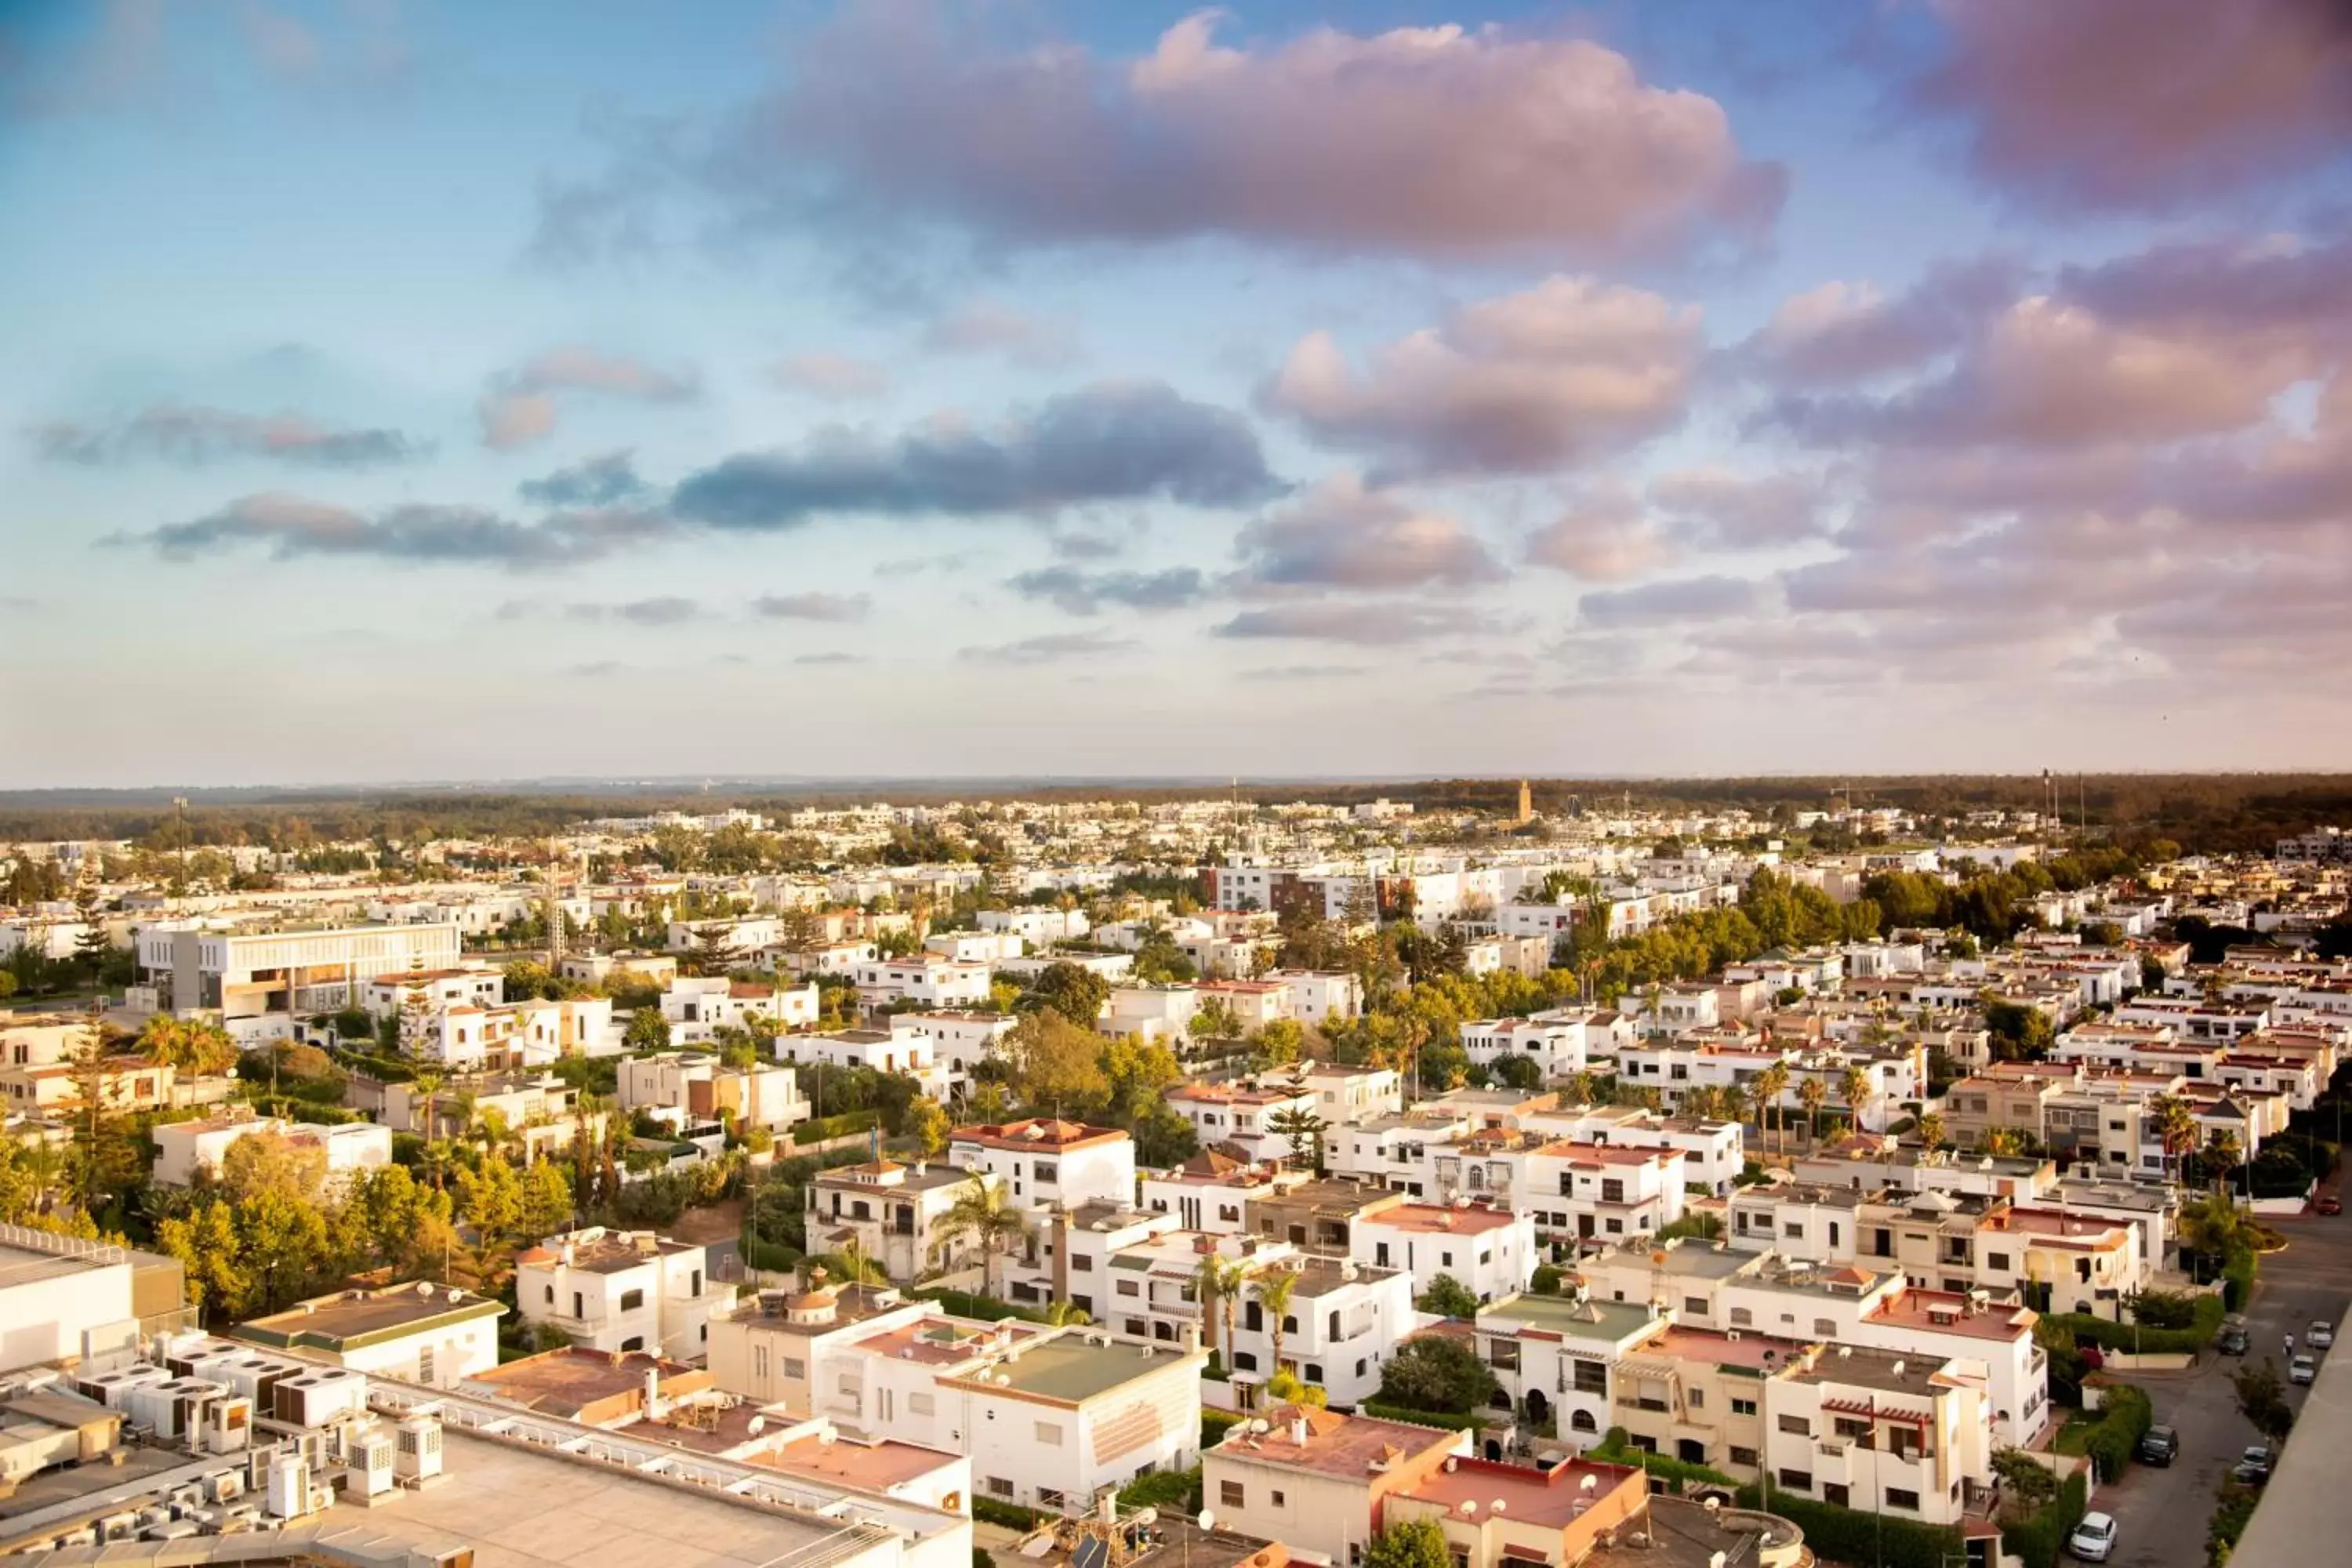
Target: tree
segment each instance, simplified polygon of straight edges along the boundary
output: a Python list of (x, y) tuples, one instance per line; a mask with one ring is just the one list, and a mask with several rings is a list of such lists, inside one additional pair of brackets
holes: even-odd
[(1854, 1131), (1861, 1131), (1867, 1108), (1875, 1098), (1876, 1092), (1872, 1075), (1859, 1065), (1847, 1067), (1841, 1076), (1841, 1096), (1849, 1111)]
[(1310, 1107), (1293, 1104), (1278, 1109), (1266, 1119), (1267, 1132), (1287, 1140), (1291, 1150), (1290, 1163), (1315, 1170), (1320, 1168), (1324, 1136), (1331, 1125)]
[(1363, 1568), (1452, 1568), (1454, 1558), (1443, 1528), (1433, 1518), (1419, 1517), (1392, 1523), (1367, 1545), (1363, 1556)]
[(1808, 1133), (1810, 1142), (1818, 1145), (1820, 1136), (1820, 1113), (1828, 1098), (1827, 1086), (1818, 1075), (1810, 1075), (1797, 1087), (1800, 1102), (1808, 1118)]
[(1439, 1273), (1430, 1279), (1428, 1287), (1415, 1303), (1420, 1310), (1441, 1315), (1451, 1319), (1474, 1320), (1480, 1305), (1476, 1296), (1450, 1274)]
[(1111, 1085), (1103, 1066), (1105, 1041), (1094, 1029), (1068, 1020), (1057, 1008), (1044, 1007), (1027, 1013), (1001, 1040), (998, 1051), (1010, 1068), (1023, 1101), (1034, 1108), (1082, 1118), (1108, 1103)]
[(2285, 1386), (2274, 1362), (2266, 1356), (2259, 1363), (2244, 1363), (2233, 1372), (2231, 1379), (2239, 1410), (2256, 1430), (2273, 1442), (2284, 1440), (2294, 1425), (2294, 1414), (2286, 1398)]
[(711, 977), (727, 975), (736, 961), (737, 954), (731, 929), (723, 924), (708, 924), (693, 929), (691, 945), (682, 958), (680, 967), (698, 976)]
[(1278, 1375), (1286, 1371), (1284, 1354), (1291, 1304), (1302, 1275), (1291, 1269), (1277, 1268), (1260, 1272), (1253, 1281), (1256, 1301), (1265, 1318), (1266, 1331), (1271, 1340), (1274, 1365)]
[(1931, 1152), (1943, 1147), (1947, 1138), (1947, 1127), (1944, 1116), (1939, 1112), (1931, 1111), (1922, 1114), (1917, 1121), (1917, 1131), (1924, 1150)]
[(2211, 1131), (2207, 1146), (2208, 1162), (2217, 1194), (2227, 1194), (2231, 1176), (2242, 1162), (2241, 1146), (2237, 1134), (2230, 1129), (2221, 1128)]
[(172, 1068), (181, 1076), (220, 1076), (235, 1067), (240, 1053), (234, 1040), (221, 1026), (203, 1020), (184, 1019), (159, 1013), (150, 1019), (137, 1037), (134, 1048), (139, 1055)]
[(1264, 1385), (1264, 1394), (1271, 1408), (1297, 1405), (1312, 1408), (1326, 1408), (1328, 1402), (1328, 1392), (1323, 1386), (1303, 1384), (1297, 1374), (1286, 1369), (1277, 1369)]
[(992, 1291), (992, 1258), (1011, 1253), (1029, 1234), (1029, 1222), (1013, 1204), (1005, 1183), (976, 1173), (961, 1190), (935, 1229), (944, 1240), (970, 1237), (982, 1253), (983, 1287)]
[(2172, 1175), (2178, 1179), (2179, 1157), (2194, 1149), (2198, 1133), (2198, 1126), (2193, 1110), (2180, 1096), (2168, 1093), (2156, 1096), (2148, 1103), (2147, 1110), (2164, 1157), (2172, 1163)]
[(641, 1052), (665, 1049), (670, 1045), (671, 1030), (667, 1021), (656, 1007), (640, 1007), (632, 1016), (623, 1037), (623, 1045), (629, 1050)]
[(545, 1237), (570, 1228), (575, 1213), (575, 1194), (564, 1167), (549, 1159), (533, 1161), (522, 1176), (518, 1235), (525, 1238)]
[(1163, 1169), (1179, 1164), (1199, 1152), (1198, 1132), (1191, 1122), (1162, 1100), (1154, 1103), (1129, 1124), (1139, 1163), (1150, 1169)]
[(1269, 1066), (1279, 1066), (1297, 1061), (1304, 1049), (1305, 1031), (1303, 1025), (1292, 1019), (1277, 1019), (1264, 1026), (1252, 1039), (1255, 1054)]
[(1542, 1076), (1541, 1068), (1534, 1058), (1524, 1056), (1505, 1056), (1497, 1059), (1490, 1070), (1493, 1079), (1506, 1087), (1521, 1089), (1532, 1089), (1540, 1086)]
[(1114, 1124), (1132, 1126), (1154, 1108), (1164, 1105), (1164, 1090), (1182, 1079), (1184, 1070), (1169, 1047), (1129, 1035), (1108, 1040), (1100, 1050), (1099, 1060), (1108, 1084), (1106, 1113)]
[(1038, 973), (1017, 1005), (1022, 1011), (1051, 1010), (1066, 1020), (1092, 1031), (1110, 996), (1110, 983), (1101, 975), (1079, 964), (1065, 961), (1053, 963)]
[(1780, 1097), (1788, 1089), (1790, 1074), (1786, 1062), (1776, 1060), (1755, 1076), (1754, 1088), (1759, 1131), (1763, 1130), (1765, 1115), (1771, 1114), (1775, 1133), (1782, 1129)]
[(75, 940), (76, 959), (93, 985), (101, 980), (106, 961), (113, 950), (110, 938), (105, 927), (98, 867), (90, 865), (77, 883), (74, 900), (76, 918), (81, 928)]
[(1385, 1363), (1380, 1398), (1382, 1403), (1422, 1411), (1468, 1413), (1488, 1403), (1499, 1385), (1473, 1346), (1452, 1337), (1427, 1336), (1404, 1342)]
[(1249, 1274), (1243, 1264), (1212, 1252), (1202, 1257), (1192, 1281), (1204, 1322), (1208, 1323), (1211, 1353), (1217, 1356), (1221, 1345), (1229, 1363), (1237, 1298)]
[(116, 1107), (119, 1079), (114, 1063), (109, 1059), (110, 1034), (103, 1022), (92, 1021), (66, 1058), (74, 1086), (79, 1131), (70, 1156), (70, 1188), (77, 1208), (90, 1216), (119, 1197), (135, 1178), (140, 1160), (127, 1137)]
[(952, 1121), (936, 1100), (927, 1096), (919, 1096), (912, 1101), (903, 1121), (905, 1132), (915, 1139), (919, 1152), (927, 1158), (936, 1157), (946, 1148), (952, 1127)]
[(488, 1286), (499, 1254), (522, 1233), (525, 1206), (524, 1186), (515, 1169), (502, 1157), (492, 1153), (473, 1166), (459, 1166), (456, 1173), (457, 1210), (476, 1234), (471, 1247), (477, 1281)]
[(219, 1184), (232, 1200), (240, 1205), (255, 1202), (265, 1194), (280, 1194), (300, 1204), (316, 1205), (324, 1194), (327, 1168), (326, 1152), (315, 1142), (297, 1142), (278, 1132), (257, 1131), (242, 1137), (226, 1152), (220, 1163)]

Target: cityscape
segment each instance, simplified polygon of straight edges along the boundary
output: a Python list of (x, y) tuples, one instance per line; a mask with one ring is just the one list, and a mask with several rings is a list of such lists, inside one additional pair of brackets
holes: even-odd
[(2352, 1096), (2352, 13), (2336, 0), (1328, 1), (634, 0), (14, 0), (0, 16), (0, 1568), (2306, 1568), (2352, 1534), (2344, 1113)]

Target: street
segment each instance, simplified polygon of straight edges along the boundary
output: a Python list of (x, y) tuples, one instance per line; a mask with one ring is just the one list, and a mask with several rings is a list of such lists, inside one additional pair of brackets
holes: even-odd
[[(2181, 1455), (2170, 1468), (2153, 1468), (2135, 1464), (2117, 1483), (2099, 1490), (2091, 1507), (2115, 1514), (2121, 1529), (2114, 1563), (2119, 1568), (2202, 1568), (2206, 1532), (2220, 1482), (2256, 1434), (2237, 1410), (2231, 1378), (2239, 1360), (2213, 1353), (2193, 1370), (2176, 1373), (2131, 1373), (2128, 1380), (2150, 1393), (2156, 1423), (2175, 1426), (2180, 1437)], [(2308, 1323), (2320, 1319), (2340, 1326), (2352, 1304), (2352, 1216), (2266, 1218), (2290, 1241), (2286, 1251), (2263, 1258), (2257, 1290), (2247, 1316), (2252, 1326), (2250, 1361), (2271, 1356), (2284, 1377), (2283, 1340), (2291, 1331), (2302, 1350)], [(2289, 1385), (2288, 1398), (2299, 1412), (2308, 1391)], [(2352, 1353), (2341, 1342), (2328, 1355)]]

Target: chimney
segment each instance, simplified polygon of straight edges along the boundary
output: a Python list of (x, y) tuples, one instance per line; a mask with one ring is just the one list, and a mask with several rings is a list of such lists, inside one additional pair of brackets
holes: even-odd
[(657, 1365), (649, 1365), (644, 1375), (644, 1406), (646, 1418), (656, 1419), (666, 1413), (659, 1391), (660, 1372)]
[(1307, 1441), (1309, 1423), (1304, 1413), (1295, 1415), (1291, 1426), (1291, 1435), (1294, 1445), (1302, 1449), (1306, 1447)]

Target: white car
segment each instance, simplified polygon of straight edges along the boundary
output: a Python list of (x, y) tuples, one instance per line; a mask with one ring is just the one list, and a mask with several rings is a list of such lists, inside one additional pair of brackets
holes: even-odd
[(2113, 1552), (2117, 1534), (2117, 1524), (2112, 1516), (2103, 1512), (2092, 1512), (2084, 1515), (2070, 1535), (2067, 1545), (2069, 1552), (2077, 1559), (2088, 1563), (2105, 1563)]
[(2316, 1373), (2315, 1362), (2308, 1355), (2297, 1355), (2291, 1363), (2288, 1376), (2291, 1384), (2307, 1385), (2315, 1382)]
[(2332, 1347), (2333, 1340), (2332, 1325), (2325, 1321), (2315, 1321), (2310, 1324), (2306, 1338), (2311, 1348), (2325, 1350)]

